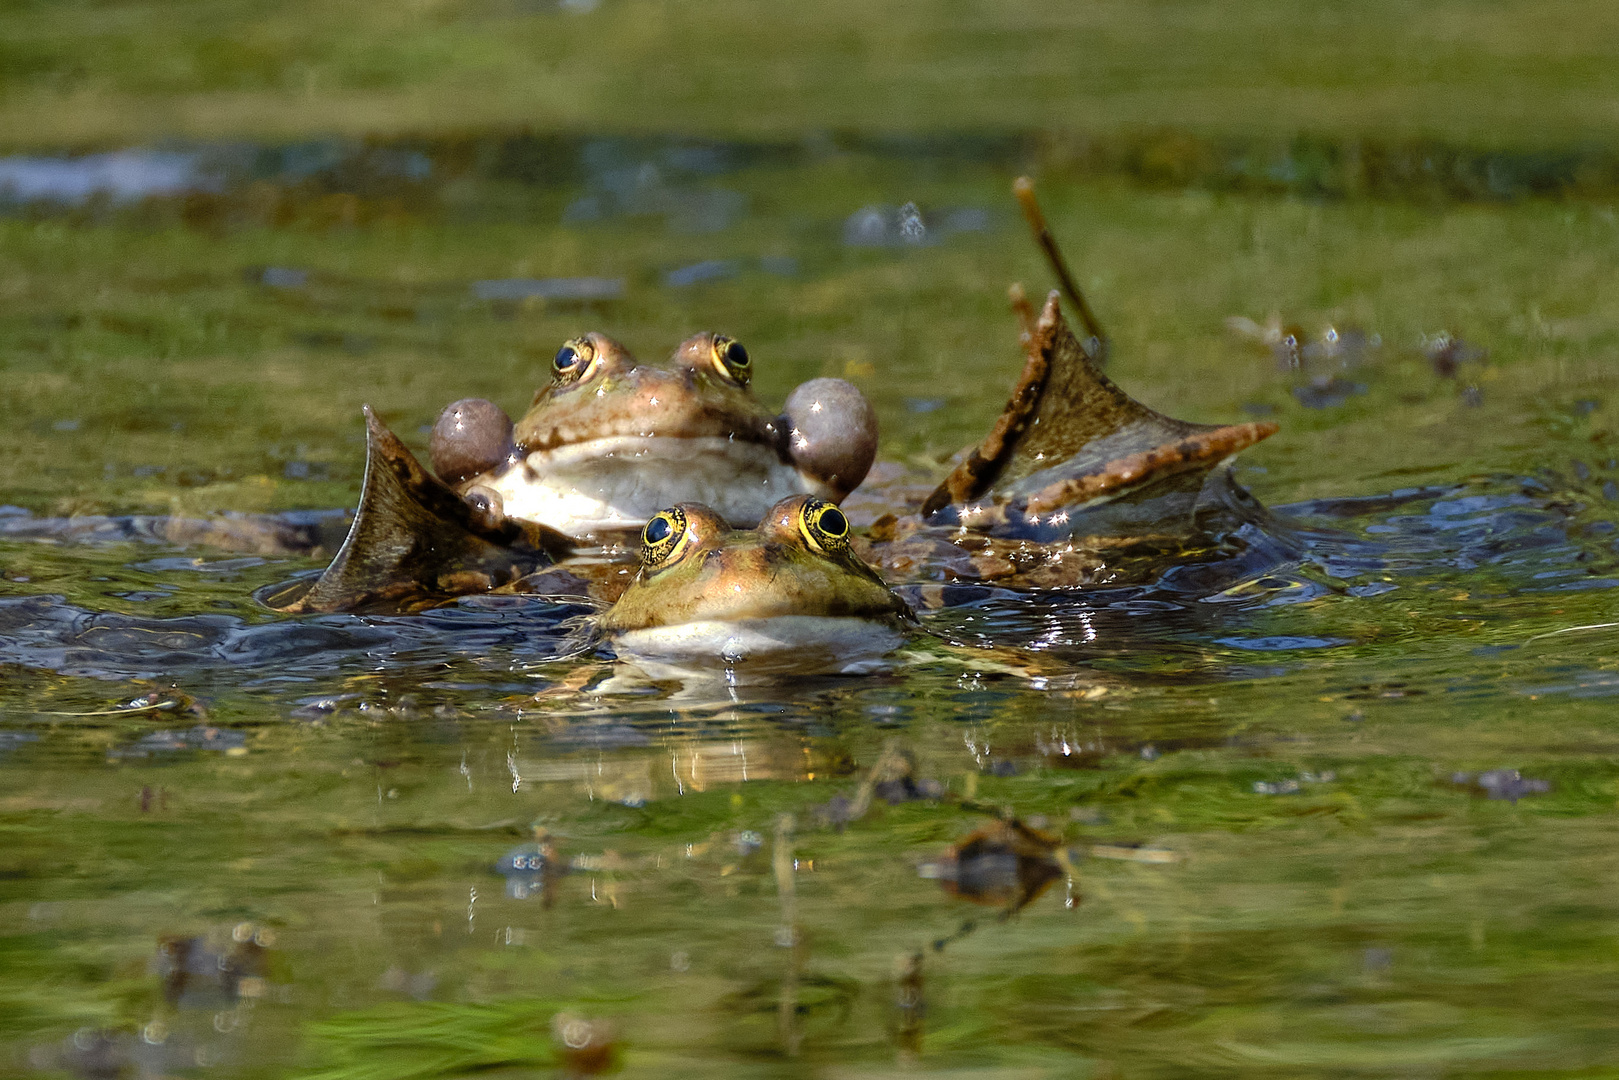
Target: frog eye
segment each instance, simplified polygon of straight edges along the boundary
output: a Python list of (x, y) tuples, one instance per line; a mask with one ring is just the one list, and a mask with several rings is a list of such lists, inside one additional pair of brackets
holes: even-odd
[(653, 516), (643, 529), (640, 558), (642, 565), (649, 569), (657, 568), (671, 561), (683, 546), (687, 535), (687, 519), (680, 507), (671, 507)]
[(716, 335), (713, 340), (711, 349), (713, 364), (720, 373), (740, 385), (747, 385), (751, 377), (751, 361), (746, 350), (742, 344), (734, 339), (723, 335)]
[(555, 355), (554, 362), (554, 379), (558, 382), (566, 383), (580, 381), (592, 372), (598, 359), (596, 349), (587, 338), (573, 338), (564, 343)]
[(831, 503), (816, 499), (812, 499), (805, 502), (800, 515), (800, 529), (812, 548), (819, 551), (832, 552), (846, 550), (849, 544), (850, 527), (848, 520), (841, 510)]

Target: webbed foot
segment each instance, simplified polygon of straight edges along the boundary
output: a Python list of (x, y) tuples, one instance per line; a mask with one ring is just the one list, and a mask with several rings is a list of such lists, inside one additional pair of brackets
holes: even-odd
[[(1218, 426), (1191, 424), (1158, 413), (1130, 397), (1103, 374), (1099, 365), (1108, 353), (1108, 339), (1079, 290), (1046, 223), (1029, 179), (1021, 176), (1012, 186), (1035, 239), (1061, 285), (1036, 319), (1020, 287), (1013, 287), (1013, 304), (1023, 322), (1027, 363), (1004, 411), (986, 438), (970, 452), (923, 504), (922, 515), (931, 524), (958, 524), (994, 536), (1044, 541), (1081, 537), (1170, 539), (1194, 531), (1193, 512), (1211, 470), (1235, 453), (1277, 431), (1271, 422)], [(1063, 319), (1058, 295), (1067, 295), (1089, 336), (1081, 343)]]
[(1004, 411), (987, 437), (967, 455), (923, 504), (922, 513), (932, 524), (959, 524), (996, 535), (1048, 540), (1077, 535), (1119, 535), (1174, 532), (1191, 525), (1191, 511), (1210, 471), (1226, 458), (1278, 430), (1271, 421), (1222, 426), (1186, 423), (1153, 411), (1118, 388), (1096, 366), (1063, 317), (1055, 291), (1025, 336), (1027, 363)]
[(367, 456), (360, 503), (346, 539), (326, 570), (312, 582), (303, 580), (262, 590), (257, 597), (268, 606), (289, 613), (345, 611), (363, 607), (400, 605), (414, 598), (480, 592), (504, 585), (553, 562), (573, 549), (574, 541), (553, 529), (503, 516), (497, 507), (473, 505), (427, 471), (367, 405)]

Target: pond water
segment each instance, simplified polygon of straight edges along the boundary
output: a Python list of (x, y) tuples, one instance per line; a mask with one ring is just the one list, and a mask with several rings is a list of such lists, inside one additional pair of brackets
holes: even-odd
[[(1006, 191), (1040, 155), (1027, 143), (738, 145), (510, 137), (424, 143), (189, 146), (0, 161), (0, 367), (0, 912), (0, 1071), (20, 1075), (426, 1077), (619, 1070), (626, 1076), (1039, 1076), (1604, 1074), (1617, 1067), (1619, 636), (1619, 385), (1619, 229), (1610, 203), (1453, 153), (1447, 183), (1337, 185), (1280, 169), (1176, 174), (1048, 168), (1041, 197), (1114, 344), (1109, 374), (1149, 405), (1198, 422), (1273, 418), (1281, 432), (1241, 456), (1233, 475), (1272, 511), (1270, 521), (1145, 583), (1042, 593), (936, 582), (906, 588), (935, 640), (890, 674), (751, 685), (626, 685), (602, 656), (556, 662), (581, 609), (532, 598), (471, 599), (418, 615), (275, 617), (250, 594), (320, 563), (357, 496), (367, 402), (418, 449), (443, 403), (479, 394), (521, 411), (560, 340), (599, 328), (652, 355), (709, 326), (747, 342), (767, 402), (814, 374), (849, 377), (875, 402), (883, 425), (882, 475), (935, 478), (997, 415), (1021, 362), (1005, 286), (1050, 284)], [(273, 523), (285, 544), (177, 545), (169, 517)], [(1256, 338), (1272, 315), (1303, 328), (1313, 350), (1293, 365)], [(1013, 649), (1027, 663), (972, 671), (942, 642)]]

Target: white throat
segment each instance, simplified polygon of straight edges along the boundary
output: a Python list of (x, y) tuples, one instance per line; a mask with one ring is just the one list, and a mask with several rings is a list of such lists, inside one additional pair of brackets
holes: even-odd
[(736, 672), (757, 675), (789, 673), (866, 673), (883, 668), (882, 658), (905, 641), (905, 633), (888, 623), (860, 618), (792, 615), (757, 619), (693, 622), (628, 631), (613, 636), (609, 643), (619, 657), (658, 677), (657, 672), (722, 667)]
[(830, 490), (781, 461), (773, 450), (760, 444), (720, 437), (612, 436), (530, 453), (525, 460), (475, 482), (500, 494), (505, 515), (540, 523), (574, 536), (584, 536), (603, 530), (639, 529), (655, 512), (679, 502), (699, 502), (714, 508), (736, 527), (752, 528), (778, 500), (798, 493), (828, 497)]

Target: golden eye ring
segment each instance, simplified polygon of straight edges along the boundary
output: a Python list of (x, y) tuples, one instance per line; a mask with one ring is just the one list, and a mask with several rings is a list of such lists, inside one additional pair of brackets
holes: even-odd
[(555, 356), (553, 364), (553, 378), (557, 383), (566, 384), (582, 381), (590, 376), (597, 367), (599, 356), (593, 344), (586, 337), (578, 337), (569, 340), (561, 346)]
[(736, 340), (726, 335), (715, 335), (711, 347), (711, 360), (717, 371), (729, 380), (743, 386), (747, 385), (751, 378), (751, 360), (745, 348)]
[(671, 561), (684, 546), (687, 536), (687, 517), (679, 507), (671, 507), (656, 514), (647, 523), (642, 532), (641, 564), (648, 569), (655, 569)]
[(799, 523), (802, 534), (813, 549), (824, 552), (840, 552), (848, 549), (850, 542), (850, 526), (847, 518), (837, 506), (823, 500), (811, 499), (806, 501), (800, 513)]

